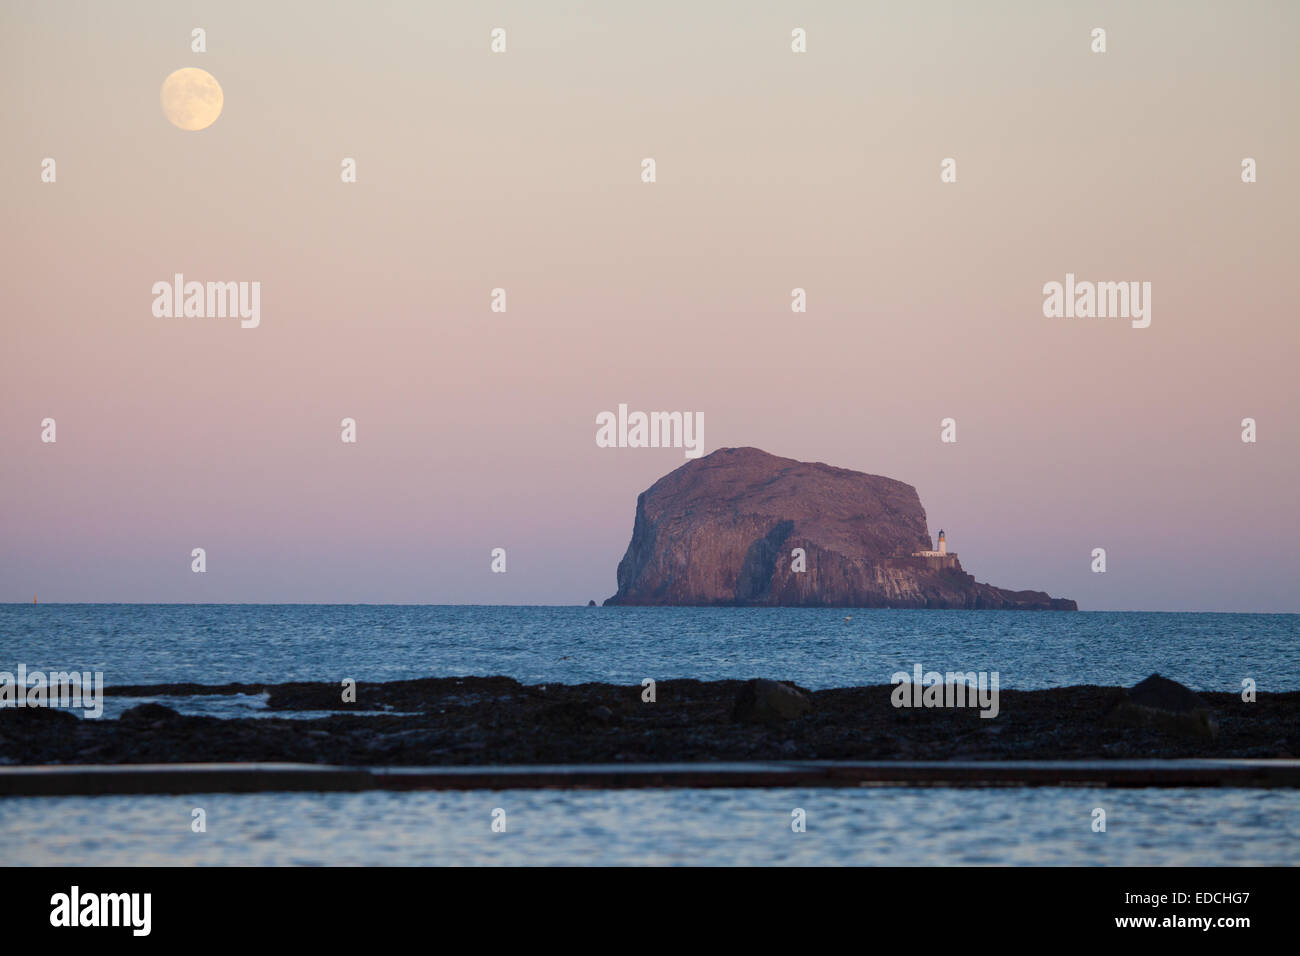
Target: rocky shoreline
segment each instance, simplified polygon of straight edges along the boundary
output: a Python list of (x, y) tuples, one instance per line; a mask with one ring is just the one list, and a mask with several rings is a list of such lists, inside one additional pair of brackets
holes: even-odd
[(997, 718), (981, 718), (977, 708), (895, 708), (888, 685), (810, 691), (780, 682), (669, 680), (656, 684), (654, 702), (645, 701), (641, 685), (524, 685), (508, 677), (433, 678), (357, 685), (356, 703), (342, 703), (338, 684), (312, 683), (200, 685), (174, 684), (105, 688), (106, 695), (148, 698), (209, 694), (267, 694), (271, 711), (333, 711), (332, 716), (223, 718), (184, 715), (155, 702), (142, 702), (116, 719), (85, 720), (63, 709), (0, 709), (0, 763), (9, 765), (277, 761), (366, 766), (405, 766), (751, 760), (925, 760), (1294, 757), (1300, 752), (1300, 692), (1262, 693), (1250, 703), (1233, 693), (1194, 693), (1155, 675), (1134, 688), (1079, 686), (1028, 691), (1002, 690)]

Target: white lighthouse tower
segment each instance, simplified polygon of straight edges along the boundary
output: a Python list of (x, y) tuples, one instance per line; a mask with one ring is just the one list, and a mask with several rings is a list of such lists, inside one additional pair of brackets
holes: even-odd
[[(933, 566), (944, 567), (955, 567), (956, 553), (948, 553), (945, 531), (941, 529), (938, 535), (937, 550), (924, 550), (913, 552), (911, 557), (933, 559), (943, 559)], [(948, 557), (954, 558), (954, 562), (947, 562)]]

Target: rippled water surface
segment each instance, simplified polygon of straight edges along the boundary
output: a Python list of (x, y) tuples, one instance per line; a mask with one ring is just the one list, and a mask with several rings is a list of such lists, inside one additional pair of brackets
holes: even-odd
[(808, 609), (249, 605), (0, 605), (0, 670), (13, 670), (20, 661), (30, 668), (103, 671), (106, 683), (335, 681), (404, 679), (423, 676), (508, 675), (526, 683), (639, 682), (645, 677), (707, 679), (773, 677), (815, 688), (888, 683), (892, 673), (920, 663), (929, 670), (999, 671), (1002, 688), (1029, 689), (1076, 684), (1130, 685), (1156, 671), (1201, 690), (1240, 690), (1242, 678), (1255, 678), (1261, 690), (1300, 689), (1300, 615), (1084, 612), (1080, 613)]
[[(950, 789), (872, 788), (858, 789), (390, 792), (308, 794), (198, 795), (175, 797), (13, 798), (0, 800), (0, 830), (9, 864), (461, 865), (640, 864), (1051, 865), (1293, 865), (1300, 861), (1300, 792), (1251, 790)], [(192, 809), (206, 810), (207, 833), (191, 832)], [(505, 810), (506, 833), (491, 832), (492, 810)], [(792, 810), (805, 810), (807, 832), (792, 832)], [(1092, 831), (1093, 810), (1106, 810), (1107, 832)]]

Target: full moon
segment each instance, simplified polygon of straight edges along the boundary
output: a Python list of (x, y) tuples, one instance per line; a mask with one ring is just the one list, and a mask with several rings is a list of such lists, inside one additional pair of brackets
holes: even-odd
[(207, 128), (220, 116), (224, 102), (223, 92), (217, 80), (206, 71), (198, 68), (182, 68), (170, 74), (164, 81), (161, 91), (161, 104), (164, 115), (173, 124), (183, 130), (195, 131)]

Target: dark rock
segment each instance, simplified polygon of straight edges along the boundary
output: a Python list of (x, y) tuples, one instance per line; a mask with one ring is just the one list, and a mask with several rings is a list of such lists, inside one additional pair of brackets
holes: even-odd
[[(356, 713), (335, 703), (332, 716), (288, 719), (278, 715), (230, 718), (175, 714), (168, 708), (149, 704), (122, 720), (79, 719), (75, 712), (47, 709), (0, 709), (0, 764), (153, 763), (217, 761), (283, 762), (409, 766), (789, 759), (865, 760), (1030, 759), (1071, 760), (1124, 757), (1135, 759), (1270, 757), (1300, 751), (1300, 691), (1261, 693), (1257, 702), (1243, 702), (1238, 689), (1192, 695), (1220, 721), (1218, 736), (1160, 732), (1160, 721), (1130, 727), (1104, 719), (1119, 705), (1180, 719), (1205, 712), (1177, 690), (1162, 697), (1159, 681), (1143, 690), (1093, 686), (1002, 691), (999, 719), (983, 721), (975, 708), (898, 709), (891, 705), (892, 685), (807, 690), (787, 682), (775, 693), (778, 702), (790, 701), (795, 716), (772, 724), (738, 722), (758, 712), (759, 682), (668, 679), (659, 682), (657, 704), (642, 703), (638, 684), (523, 685), (508, 678), (420, 678), (365, 685), (364, 700), (393, 705), (394, 713)], [(337, 683), (321, 682), (316, 687), (337, 699)], [(162, 691), (142, 685), (139, 697), (159, 697)], [(1131, 696), (1177, 709), (1165, 710), (1133, 702)]]
[(733, 719), (739, 722), (752, 723), (779, 723), (795, 719), (812, 711), (812, 702), (807, 693), (789, 684), (765, 679), (754, 679), (744, 683), (736, 695), (733, 710)]
[(563, 700), (546, 706), (538, 716), (540, 721), (554, 730), (579, 731), (590, 726), (593, 721), (593, 713), (591, 707), (580, 701), (572, 700)]
[(1111, 722), (1126, 726), (1160, 731), (1178, 735), (1213, 737), (1218, 734), (1218, 724), (1205, 701), (1184, 685), (1154, 673), (1127, 691), (1122, 699), (1118, 701), (1108, 716)]
[(590, 599), (587, 605), (589, 607), (595, 607), (597, 606), (595, 601)]
[(524, 692), (524, 687), (511, 677), (465, 677), (422, 678), (381, 683), (358, 682), (356, 686), (356, 702), (346, 703), (342, 701), (342, 683), (293, 682), (259, 688), (268, 694), (268, 708), (274, 710), (376, 710), (389, 709), (408, 712), (445, 708), (448, 704), (457, 706), (486, 699), (505, 702), (511, 695)]
[(119, 719), (125, 724), (153, 724), (159, 722), (170, 722), (182, 716), (172, 708), (157, 703), (147, 702), (132, 707), (123, 712)]
[(1157, 674), (1153, 674), (1128, 690), (1126, 695), (1128, 700), (1137, 705), (1175, 712), (1182, 712), (1208, 709), (1205, 701), (1194, 692), (1182, 684)]
[(9, 707), (0, 707), (0, 727), (25, 728), (71, 727), (78, 723), (78, 717), (70, 711), (62, 708), (40, 707)]
[[(980, 583), (963, 571), (955, 555), (914, 558), (913, 553), (932, 548), (925, 512), (914, 487), (893, 479), (770, 455), (756, 448), (727, 448), (689, 462), (662, 478), (638, 497), (631, 541), (617, 571), (618, 591), (606, 605), (735, 605), (1078, 610), (1075, 602), (1034, 591), (1010, 591)], [(792, 568), (792, 549), (804, 549), (807, 569), (799, 572)]]

